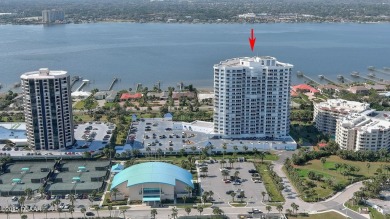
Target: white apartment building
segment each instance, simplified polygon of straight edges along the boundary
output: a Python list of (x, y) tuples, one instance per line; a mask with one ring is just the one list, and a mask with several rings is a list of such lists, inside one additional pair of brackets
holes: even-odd
[(354, 101), (349, 101), (341, 99), (328, 99), (326, 102), (314, 103), (314, 111), (313, 120), (315, 123), (316, 128), (320, 131), (333, 135), (336, 133), (336, 125), (337, 119), (341, 118), (351, 113), (360, 113), (370, 109), (369, 104), (367, 103), (362, 103)]
[(43, 10), (42, 13), (42, 21), (45, 23), (52, 23), (58, 21), (64, 21), (65, 17), (65, 14), (63, 10), (59, 10), (54, 9), (50, 10)]
[(357, 151), (362, 150), (366, 150), (377, 151), (383, 148), (388, 150), (390, 147), (390, 122), (388, 118), (388, 115), (382, 112), (376, 112), (374, 110), (361, 113), (352, 113), (342, 118), (337, 121), (336, 136), (336, 141), (339, 145), (341, 149)]
[(268, 138), (277, 140), (289, 136), (290, 93), (290, 84), (293, 65), (277, 61), (275, 57), (262, 56), (260, 57), (251, 57), (235, 58), (220, 62), (219, 64), (214, 65), (214, 134), (219, 137), (224, 138)]
[(35, 150), (52, 150), (64, 148), (70, 146), (74, 143), (74, 134), (72, 112), (72, 107), (70, 83), (70, 77), (66, 71), (51, 71), (47, 68), (43, 68), (38, 71), (28, 72), (21, 75), (21, 81), (24, 97), (24, 111), (26, 123), (27, 137), (28, 145)]

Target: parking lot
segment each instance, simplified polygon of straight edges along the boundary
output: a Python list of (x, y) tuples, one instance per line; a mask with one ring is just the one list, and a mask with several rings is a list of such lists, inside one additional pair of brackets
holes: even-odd
[[(226, 192), (231, 191), (236, 193), (235, 201), (238, 200), (239, 190), (244, 190), (245, 196), (244, 201), (248, 202), (247, 207), (256, 207), (263, 206), (262, 201), (262, 197), (261, 192), (266, 191), (263, 183), (259, 181), (256, 184), (252, 179), (252, 174), (247, 171), (255, 168), (252, 162), (234, 162), (233, 167), (229, 171), (229, 175), (234, 176), (235, 171), (239, 171), (238, 177), (240, 177), (240, 185), (235, 185), (234, 180), (229, 183), (225, 183), (221, 171), (221, 166), (220, 162), (212, 164), (207, 164), (208, 168), (208, 177), (201, 178), (201, 186), (204, 191), (208, 191), (212, 190), (214, 193), (213, 197), (215, 201), (214, 204), (223, 206), (227, 206), (228, 202), (232, 202), (232, 196)], [(228, 162), (224, 167), (229, 167), (230, 165)]]
[(97, 151), (102, 148), (108, 143), (109, 143), (112, 135), (112, 131), (116, 128), (114, 124), (98, 122), (88, 122), (90, 123), (80, 124), (75, 126), (74, 136), (77, 143), (73, 148), (66, 150), (68, 152), (80, 152), (89, 151), (93, 152)]
[[(132, 123), (131, 129), (130, 129), (127, 143), (123, 146), (117, 147), (118, 153), (128, 150), (137, 149), (144, 153), (149, 146), (152, 152), (157, 151), (159, 147), (164, 153), (169, 152), (170, 148), (172, 148), (174, 153), (176, 153), (183, 149), (190, 153), (192, 152), (192, 147), (196, 147), (197, 151), (209, 145), (213, 145), (213, 153), (221, 153), (225, 150), (221, 147), (224, 143), (227, 147), (226, 152), (235, 152), (234, 147), (237, 146), (239, 150), (243, 150), (243, 146), (247, 146), (249, 150), (257, 149), (266, 151), (273, 150), (284, 150), (288, 148), (295, 149), (296, 144), (292, 138), (288, 137), (278, 140), (252, 139), (225, 139), (213, 138), (210, 133), (206, 132), (192, 131), (195, 129), (189, 129), (188, 123), (177, 122), (163, 119), (164, 118), (146, 118)], [(203, 128), (209, 130), (213, 123), (209, 123), (200, 121), (195, 121), (189, 125)]]
[[(35, 210), (37, 211), (42, 209), (43, 205), (47, 206), (49, 211), (56, 211), (56, 207), (55, 206), (51, 206), (51, 204), (55, 199), (54, 195), (51, 199), (47, 200), (46, 198), (40, 199), (36, 197), (32, 197), (31, 199), (26, 199), (24, 203), (25, 209), (24, 207), (24, 211), (31, 211)], [(19, 198), (17, 199), (12, 200), (12, 197), (0, 197), (0, 203), (1, 209), (8, 208), (13, 212), (17, 212), (20, 207), (18, 203), (18, 199), (21, 197), (17, 196), (15, 197)], [(87, 199), (76, 199), (74, 203), (75, 209), (75, 211), (80, 211), (80, 209), (84, 207), (84, 208), (88, 209), (89, 207), (92, 203), (89, 199), (85, 198)], [(64, 208), (62, 209), (65, 211), (67, 210), (65, 206), (71, 204), (69, 198), (65, 200), (65, 196), (61, 196), (60, 198), (59, 196), (60, 203), (63, 203)]]
[(194, 146), (198, 148), (203, 147), (208, 141), (207, 135), (187, 130), (185, 131), (175, 128), (175, 123), (171, 121), (165, 121), (161, 119), (147, 119), (132, 123), (134, 124), (130, 134), (135, 136), (134, 143), (132, 144), (134, 149), (145, 149), (149, 146), (153, 151), (160, 147), (166, 153), (171, 146), (176, 152), (182, 148), (189, 150)]

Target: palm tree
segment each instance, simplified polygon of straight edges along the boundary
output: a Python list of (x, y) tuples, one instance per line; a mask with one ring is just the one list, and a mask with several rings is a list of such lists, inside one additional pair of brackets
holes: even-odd
[(213, 210), (213, 214), (215, 215), (219, 215), (223, 214), (223, 212), (219, 207), (215, 207)]
[(127, 218), (125, 217), (125, 213), (128, 211), (125, 209), (121, 209), (123, 210), (119, 210), (121, 211), (119, 212), (123, 214), (123, 218)]
[(189, 197), (192, 197), (191, 193), (192, 193), (193, 188), (189, 186), (186, 186), (185, 189), (188, 193)]
[(324, 167), (326, 162), (326, 158), (324, 157), (323, 156), (320, 160), (323, 166), (324, 169)]
[(86, 217), (85, 212), (86, 214), (86, 207), (85, 209), (84, 207), (80, 209), (81, 213), (85, 214), (84, 215), (84, 217)]
[(43, 197), (43, 193), (44, 195), (45, 189), (43, 187), (39, 187), (38, 192), (40, 193), (40, 197), (42, 200)]
[(227, 148), (227, 144), (225, 143), (222, 144), (223, 152), (223, 160), (224, 158), (224, 157), (226, 153)]
[(26, 188), (25, 191), (24, 191), (28, 199), (30, 199), (33, 192), (31, 188)]
[(223, 168), (225, 163), (226, 163), (226, 160), (222, 159), (220, 162), (221, 168)]
[(227, 176), (229, 176), (229, 172), (227, 170), (223, 170), (222, 173), (222, 175), (226, 181)]
[[(18, 201), (18, 203), (19, 203), (21, 207), (24, 207), (25, 200), (26, 200), (25, 196), (21, 196)], [(22, 211), (23, 214), (23, 209)], [(20, 208), (22, 209), (24, 208)]]
[(230, 194), (232, 198), (232, 202), (234, 202), (234, 197), (235, 199), (236, 194), (237, 193), (234, 192), (230, 193)]
[(151, 150), (150, 146), (149, 148), (148, 146), (146, 149), (146, 152), (148, 152), (148, 155), (151, 156), (150, 154)]
[(58, 215), (59, 213), (59, 218), (61, 218), (60, 213), (61, 215), (62, 209), (58, 207), (57, 209)]
[(234, 176), (235, 180), (239, 179), (238, 178), (238, 175), (241, 173), (239, 171), (235, 171)]
[(243, 202), (243, 200), (245, 196), (245, 195), (244, 191), (240, 191), (240, 201)]
[(290, 209), (286, 209), (286, 212), (289, 216), (292, 215), (292, 210)]
[(73, 212), (75, 211), (74, 206), (73, 204), (69, 206), (69, 209), (68, 209), (71, 214), (71, 215), (73, 219)]
[(173, 207), (172, 210), (172, 214), (171, 214), (173, 218), (174, 219), (176, 219), (178, 213), (178, 209), (175, 207)]
[(234, 159), (230, 158), (229, 159), (230, 168), (234, 168), (233, 165), (234, 163)]
[(187, 197), (185, 194), (182, 198), (183, 200), (184, 206), (187, 198)]
[(187, 213), (188, 217), (191, 212), (191, 207), (187, 207), (186, 206), (185, 211)]
[(198, 206), (197, 209), (200, 214), (200, 216), (203, 211), (203, 207), (202, 206)]
[(151, 215), (153, 219), (155, 219), (157, 214), (158, 214), (156, 209), (152, 209), (151, 211)]
[(209, 193), (209, 199), (212, 200), (212, 197), (214, 194), (212, 190), (210, 190)]
[(293, 210), (293, 214), (295, 210), (295, 213), (297, 213), (299, 207), (300, 206), (295, 203), (292, 203), (291, 206)]
[(268, 215), (272, 209), (272, 207), (268, 205), (267, 204), (266, 209), (268, 211)]
[[(4, 212), (7, 216), (7, 219), (9, 219), (9, 215), (11, 212), (12, 211), (8, 208), (7, 207), (4, 211)], [(46, 216), (46, 218), (47, 218), (47, 217)]]
[(47, 210), (46, 206), (42, 205), (41, 207), (42, 211), (46, 214), (46, 219), (47, 219), (48, 208)]
[(283, 206), (279, 204), (279, 205), (276, 206), (276, 209), (279, 211), (280, 215), (283, 209)]
[(261, 192), (263, 198), (262, 200), (263, 202), (266, 194), (268, 194), (264, 191)]
[(99, 206), (95, 206), (94, 209), (97, 213), (98, 215), (98, 219), (100, 217), (99, 214), (100, 207)]
[(69, 195), (69, 199), (71, 203), (71, 205), (75, 206), (74, 205), (74, 203), (76, 199), (74, 195), (72, 194)]
[(366, 164), (366, 165), (368, 173), (369, 173), (369, 170), (371, 166), (369, 162)]
[(233, 149), (235, 152), (235, 154), (238, 149), (238, 146), (235, 145), (234, 147), (233, 145)]
[(110, 219), (112, 217), (111, 213), (113, 209), (113, 208), (112, 204), (108, 204), (108, 208), (110, 215)]
[(266, 155), (265, 154), (263, 151), (260, 151), (258, 154), (260, 158), (262, 163), (264, 163), (264, 159)]
[(249, 146), (244, 145), (243, 148), (245, 152), (245, 154), (246, 154), (249, 148), (247, 147)]
[(114, 196), (116, 202), (117, 199), (117, 195), (119, 191), (117, 188), (113, 188), (112, 187), (111, 192)]

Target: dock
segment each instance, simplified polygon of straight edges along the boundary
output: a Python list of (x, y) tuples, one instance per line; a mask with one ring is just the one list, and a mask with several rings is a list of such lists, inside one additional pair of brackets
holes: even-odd
[(382, 82), (388, 83), (388, 81), (382, 78), (380, 78), (377, 76), (376, 75), (374, 72), (371, 72), (367, 74), (367, 76), (373, 79), (378, 80)]
[(72, 77), (70, 86), (72, 89), (75, 84), (77, 82), (82, 78), (78, 76), (74, 76), (75, 77)]
[(373, 66), (369, 66), (368, 69), (370, 72), (376, 72), (388, 75), (390, 75), (390, 69), (386, 67), (382, 70), (383, 69), (378, 69)]
[(351, 79), (347, 78), (342, 75), (338, 75), (337, 78), (339, 80), (343, 82), (341, 83), (347, 83), (345, 82), (351, 83), (355, 82)]
[(76, 91), (80, 91), (83, 87), (89, 83), (89, 80), (85, 79), (81, 82), (83, 83), (76, 89)]
[(368, 81), (369, 81), (379, 84), (384, 85), (388, 85), (388, 83), (383, 83), (385, 82), (378, 81), (374, 79), (363, 76), (360, 75), (359, 72), (353, 72), (352, 71), (351, 76), (364, 79)]
[(116, 82), (118, 82), (118, 78), (114, 78), (109, 87), (108, 91), (111, 91)]
[(298, 77), (302, 77), (318, 85), (320, 85), (322, 84), (318, 82), (311, 78), (307, 76), (302, 72), (301, 71), (297, 71), (297, 75)]
[(339, 83), (336, 82), (330, 79), (323, 75), (318, 75), (318, 76), (321, 80), (325, 80), (329, 82), (329, 83), (334, 85), (339, 86)]

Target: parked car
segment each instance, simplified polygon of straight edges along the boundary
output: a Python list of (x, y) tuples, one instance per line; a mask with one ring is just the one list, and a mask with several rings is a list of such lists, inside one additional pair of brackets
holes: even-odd
[(11, 200), (13, 201), (17, 201), (18, 199), (18, 197), (14, 196), (13, 196)]
[(226, 194), (229, 195), (232, 193), (234, 193), (234, 191), (233, 190), (230, 190), (226, 191)]
[(92, 212), (86, 212), (86, 216), (94, 216), (94, 213)]

